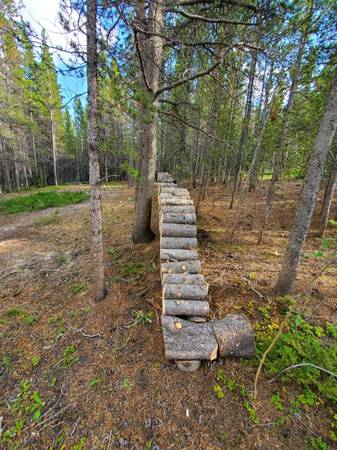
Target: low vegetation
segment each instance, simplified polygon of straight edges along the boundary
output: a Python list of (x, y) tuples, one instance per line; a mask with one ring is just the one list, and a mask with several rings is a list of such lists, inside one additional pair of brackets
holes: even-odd
[[(45, 209), (51, 207), (59, 207), (82, 202), (89, 198), (89, 194), (85, 192), (61, 191), (63, 192), (51, 191), (43, 191), (25, 195), (17, 195), (7, 199), (0, 199), (0, 215), (15, 214), (23, 212), (31, 212)], [(56, 216), (51, 216), (51, 222), (56, 221)], [(48, 222), (47, 218), (45, 222)]]

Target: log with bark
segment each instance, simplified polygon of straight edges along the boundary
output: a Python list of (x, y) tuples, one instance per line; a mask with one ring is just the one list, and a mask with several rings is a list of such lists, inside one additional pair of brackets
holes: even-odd
[(160, 219), (162, 223), (166, 223), (187, 224), (195, 224), (196, 222), (196, 214), (194, 213), (184, 213), (178, 212), (178, 213), (167, 211), (167, 208), (164, 208), (161, 215)]
[(184, 198), (169, 196), (160, 196), (160, 205), (163, 206), (193, 206), (193, 200), (189, 198)]
[(194, 285), (207, 285), (207, 284), (203, 275), (199, 274), (173, 274), (169, 273), (167, 274), (163, 274), (162, 280), (163, 284), (176, 284), (181, 285), (179, 284)]
[(207, 297), (208, 293), (208, 284), (206, 283), (203, 285), (195, 285), (173, 284), (163, 284), (162, 295), (163, 299), (175, 299), (198, 300), (203, 300)]
[(219, 346), (219, 353), (221, 357), (227, 356), (246, 357), (252, 357), (256, 350), (254, 331), (247, 317), (243, 315), (237, 315), (231, 314), (222, 319), (211, 323)]
[(188, 273), (193, 274), (197, 274), (201, 272), (201, 266), (200, 261), (196, 260), (194, 261), (190, 261), (170, 262), (162, 263), (161, 266), (161, 272), (162, 276), (167, 273), (172, 274), (182, 274), (180, 273), (186, 274)]
[(191, 250), (171, 249), (160, 249), (160, 260), (163, 261), (194, 261), (198, 260), (198, 254), (197, 250)]
[(161, 210), (163, 214), (167, 213), (182, 214), (180, 215), (187, 214), (195, 214), (195, 208), (193, 205), (183, 206), (185, 205), (180, 206), (174, 205), (166, 205), (161, 207)]
[(218, 350), (218, 344), (215, 338), (212, 326), (210, 323), (197, 324), (178, 318), (163, 315), (161, 318), (162, 324), (164, 344), (165, 354), (166, 359), (171, 360), (212, 360), (216, 359)]
[(185, 224), (163, 223), (161, 228), (162, 230), (162, 237), (191, 237), (195, 238), (197, 234), (197, 230), (196, 225)]
[(189, 316), (193, 317), (194, 316), (207, 317), (209, 313), (210, 309), (208, 301), (192, 300), (178, 300), (166, 299), (163, 300), (162, 311), (163, 315), (184, 316)]
[(162, 237), (160, 241), (160, 246), (161, 248), (170, 249), (197, 249), (197, 239), (195, 238), (188, 238), (166, 237)]

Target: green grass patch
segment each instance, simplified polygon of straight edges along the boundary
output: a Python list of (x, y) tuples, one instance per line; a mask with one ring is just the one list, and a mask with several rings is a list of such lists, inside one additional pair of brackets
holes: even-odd
[(81, 202), (89, 198), (89, 194), (86, 192), (74, 192), (68, 191), (60, 192), (46, 191), (44, 192), (38, 192), (27, 195), (17, 195), (14, 197), (7, 199), (0, 200), (0, 215), (21, 213), (22, 212), (31, 212), (45, 209), (51, 207), (59, 207)]

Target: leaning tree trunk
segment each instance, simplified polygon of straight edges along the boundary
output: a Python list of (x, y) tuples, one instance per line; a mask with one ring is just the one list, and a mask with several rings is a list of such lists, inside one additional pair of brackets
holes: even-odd
[(140, 80), (144, 94), (143, 105), (140, 110), (139, 117), (138, 146), (139, 155), (138, 162), (138, 166), (139, 174), (136, 189), (136, 199), (133, 234), (133, 241), (136, 243), (142, 243), (151, 241), (154, 236), (151, 229), (152, 197), (152, 191), (155, 174), (157, 153), (157, 137), (158, 99), (154, 97), (154, 93), (158, 90), (162, 60), (163, 42), (160, 36), (163, 25), (163, 8), (160, 2), (150, 2), (149, 9), (149, 20), (146, 19), (146, 2), (142, 1), (137, 4), (136, 13), (137, 14), (136, 21), (142, 30), (147, 28), (151, 34), (150, 37), (140, 32), (135, 34), (136, 45), (138, 54), (140, 71)]
[(92, 250), (94, 273), (94, 296), (97, 301), (102, 300), (107, 294), (104, 273), (103, 233), (103, 225), (101, 199), (100, 164), (99, 157), (98, 139), (99, 135), (98, 130), (98, 119), (97, 102), (98, 96), (97, 67), (98, 61), (96, 27), (97, 5), (96, 0), (87, 0), (87, 78), (88, 100), (88, 132), (87, 136), (88, 142), (89, 164), (89, 177), (91, 193), (91, 214), (92, 236)]
[(279, 295), (285, 295), (291, 292), (296, 278), (301, 253), (308, 231), (315, 204), (316, 196), (319, 188), (323, 173), (325, 159), (330, 148), (337, 126), (337, 69), (336, 69), (331, 89), (327, 101), (325, 112), (321, 120), (319, 130), (314, 142), (314, 148), (308, 163), (307, 170), (298, 204), (292, 231), (289, 237), (287, 248), (285, 254), (281, 271), (276, 286), (276, 290)]
[(321, 237), (324, 237), (326, 230), (329, 218), (330, 210), (333, 196), (336, 188), (337, 182), (337, 152), (335, 152), (334, 158), (331, 164), (330, 172), (328, 182), (325, 191), (324, 199), (322, 209), (322, 214), (320, 228), (318, 235)]

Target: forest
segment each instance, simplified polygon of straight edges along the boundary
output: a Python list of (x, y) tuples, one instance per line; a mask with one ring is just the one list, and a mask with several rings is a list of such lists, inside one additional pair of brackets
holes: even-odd
[(151, 450), (185, 449), (332, 449), (337, 447), (337, 105), (337, 3), (332, 0), (177, 0), (50, 0), (58, 15), (39, 21), (34, 8), (43, 8), (39, 0), (0, 0), (0, 448), (66, 450), (130, 448)]

